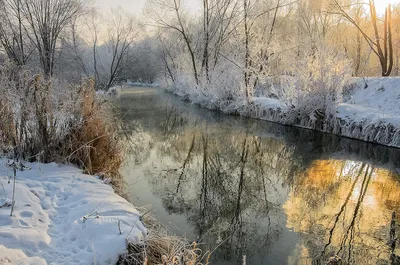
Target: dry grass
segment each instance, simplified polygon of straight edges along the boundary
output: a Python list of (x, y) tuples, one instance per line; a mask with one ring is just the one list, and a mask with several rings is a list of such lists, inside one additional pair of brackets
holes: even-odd
[(88, 80), (79, 87), (79, 95), (78, 99), (81, 103), (79, 108), (77, 108), (78, 114), (75, 118), (75, 124), (71, 124), (66, 135), (60, 140), (60, 147), (57, 153), (62, 156), (61, 158), (78, 165), (85, 169), (86, 172), (92, 174), (101, 172), (109, 176), (114, 176), (118, 175), (119, 169), (122, 163), (122, 148), (117, 138), (117, 122), (114, 118), (110, 107), (107, 102), (101, 102), (96, 98), (93, 80)]
[(120, 256), (118, 265), (209, 265), (210, 256), (211, 256), (210, 252), (203, 252), (200, 247), (196, 242), (190, 243), (182, 237), (172, 236), (168, 235), (168, 230), (163, 227), (157, 220), (147, 214), (143, 221), (148, 229), (149, 233), (145, 241), (137, 244), (134, 244), (127, 242), (128, 253)]
[[(33, 162), (44, 162), (71, 163), (77, 165), (87, 173), (111, 177), (111, 183), (119, 194), (124, 196), (123, 181), (119, 173), (119, 169), (123, 161), (122, 146), (117, 137), (119, 125), (113, 114), (110, 104), (96, 96), (93, 81), (89, 79), (76, 86), (67, 84), (54, 79), (48, 80), (39, 75), (12, 65), (1, 65), (0, 70), (0, 149), (1, 153), (12, 158), (22, 159)], [(149, 234), (145, 242), (138, 244), (127, 243), (128, 254), (121, 256), (119, 264), (133, 265), (140, 264), (152, 265), (159, 264), (165, 264), (208, 265), (209, 253), (203, 253), (195, 242), (190, 244), (182, 238), (168, 235), (167, 231), (154, 219), (147, 216), (143, 221), (148, 228)]]
[(107, 102), (98, 98), (95, 93), (93, 80), (86, 80), (77, 86), (67, 84), (54, 79), (48, 80), (37, 74), (7, 64), (0, 67), (0, 147), (4, 155), (15, 157), (30, 161), (68, 163), (74, 164), (83, 169), (86, 173), (93, 174), (101, 173), (109, 177), (113, 177), (113, 183), (117, 188), (122, 186), (119, 170), (122, 160), (122, 149), (117, 137), (117, 123)]

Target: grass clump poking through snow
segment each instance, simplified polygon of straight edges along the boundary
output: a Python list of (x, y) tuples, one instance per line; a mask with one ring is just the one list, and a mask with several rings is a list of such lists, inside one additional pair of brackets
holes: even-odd
[(168, 235), (168, 230), (162, 226), (159, 222), (149, 215), (145, 215), (142, 219), (143, 222), (148, 229), (149, 233), (144, 241), (139, 243), (129, 243), (129, 239), (127, 242), (127, 248), (128, 252), (120, 256), (119, 261), (116, 265), (210, 265), (211, 252), (203, 252), (200, 246), (196, 242), (190, 243), (182, 237), (172, 236)]
[(96, 96), (93, 81), (89, 79), (84, 81), (79, 85), (73, 85), (54, 79), (49, 79), (32, 72), (10, 64), (5, 64), (0, 67), (0, 147), (3, 155), (9, 156), (17, 154), (18, 158), (33, 162), (37, 161), (45, 163), (52, 162), (75, 164), (90, 174), (103, 173), (109, 176), (118, 176), (118, 171), (122, 161), (121, 149), (116, 136), (117, 130), (116, 122), (109, 107), (108, 103)]

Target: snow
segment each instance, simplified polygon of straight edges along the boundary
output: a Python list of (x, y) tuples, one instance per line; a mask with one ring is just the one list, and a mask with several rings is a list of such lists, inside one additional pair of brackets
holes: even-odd
[[(25, 163), (31, 170), (17, 171), (14, 214), (10, 217), (11, 207), (4, 206), (0, 208), (0, 264), (106, 264), (116, 264), (119, 255), (126, 251), (126, 239), (129, 233), (128, 241), (138, 243), (143, 240), (147, 232), (140, 220), (140, 214), (130, 203), (115, 193), (111, 187), (98, 178), (84, 174), (78, 169), (72, 166), (60, 166), (56, 164)], [(7, 202), (11, 202), (13, 181), (7, 182), (12, 174), (12, 169), (8, 168), (6, 160), (0, 158), (0, 206)], [(120, 223), (122, 234), (119, 233), (118, 223)]]
[(106, 94), (107, 93), (103, 90), (97, 90), (96, 93), (96, 95), (101, 96), (105, 96)]
[[(329, 113), (334, 115), (326, 115), (329, 119), (317, 124), (314, 111), (318, 108), (318, 101), (325, 103), (323, 95), (304, 94), (306, 101), (300, 109), (296, 100), (289, 100), (282, 95), (279, 99), (262, 96), (253, 97), (250, 104), (240, 94), (230, 93), (228, 98), (224, 89), (217, 87), (205, 89), (200, 86), (195, 89), (187, 88), (191, 86), (171, 86), (167, 89), (182, 98), (200, 106), (211, 109), (217, 109), (229, 114), (236, 113), (254, 118), (272, 121), (294, 126), (323, 131), (365, 141), (378, 143), (389, 146), (400, 147), (400, 77), (372, 77), (368, 78), (351, 78), (344, 87), (344, 95), (338, 95), (339, 101), (328, 104)], [(324, 86), (329, 91), (330, 86)], [(344, 85), (340, 84), (340, 91)], [(261, 96), (266, 93), (257, 93)], [(295, 95), (298, 91), (294, 89)]]
[(114, 87), (110, 87), (107, 91), (101, 90), (97, 90), (96, 93), (97, 96), (105, 96), (116, 95), (120, 93), (121, 91), (121, 86), (112, 86)]
[[(390, 146), (400, 147), (400, 77), (374, 77), (369, 78), (351, 78), (344, 88), (343, 99), (334, 107), (336, 117), (328, 125), (324, 131), (338, 134), (344, 136), (361, 140), (378, 143)], [(285, 124), (314, 129), (309, 124), (307, 119), (298, 123), (294, 123), (286, 119), (291, 115), (278, 115), (280, 110), (286, 112), (288, 109), (285, 104), (281, 101), (277, 99), (261, 97), (254, 97), (252, 104), (255, 108), (250, 109), (249, 115), (257, 118), (280, 122)], [(267, 112), (263, 110), (272, 110)]]
[[(400, 77), (382, 77), (380, 78), (356, 78), (351, 81), (353, 85), (353, 91), (352, 96), (346, 100), (346, 104), (347, 103), (360, 106), (371, 110), (378, 111), (384, 114), (396, 115), (400, 116)], [(365, 84), (367, 84), (368, 88), (365, 88)]]
[(391, 124), (400, 129), (400, 77), (382, 77), (380, 78), (354, 78), (349, 85), (351, 96), (345, 100), (345, 103), (338, 105), (338, 117), (348, 120), (363, 123), (369, 122), (375, 124)]
[(253, 97), (252, 103), (256, 106), (262, 107), (264, 109), (272, 109), (276, 110), (279, 109), (284, 110), (286, 109), (286, 105), (281, 101), (278, 99), (263, 97)]
[(392, 146), (400, 147), (400, 77), (382, 77), (380, 78), (356, 78), (352, 79), (345, 89), (345, 93), (344, 102), (338, 105), (336, 117), (346, 122), (347, 126), (342, 129), (342, 135)]
[(370, 108), (357, 105), (342, 103), (337, 108), (337, 117), (341, 118), (349, 122), (367, 123), (379, 125), (380, 124), (391, 124), (396, 127), (400, 128), (400, 118), (399, 114), (386, 113), (377, 109)]
[(160, 87), (160, 84), (158, 83), (151, 83), (139, 82), (135, 82), (131, 80), (127, 80), (126, 85), (133, 86), (137, 86), (141, 87), (139, 86), (148, 87)]

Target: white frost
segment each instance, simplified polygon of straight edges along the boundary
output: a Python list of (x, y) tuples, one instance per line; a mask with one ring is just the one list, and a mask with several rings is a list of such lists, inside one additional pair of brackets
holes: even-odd
[(253, 97), (253, 99), (252, 101), (255, 106), (258, 106), (263, 108), (264, 109), (271, 109), (278, 110), (276, 109), (286, 110), (287, 107), (286, 106), (281, 100), (272, 98), (262, 97)]
[[(237, 93), (233, 90), (226, 89), (217, 86), (206, 89), (200, 86), (191, 89), (189, 85), (179, 85), (168, 88), (171, 92), (193, 103), (209, 109), (218, 109), (226, 113), (238, 113), (242, 115), (260, 119), (278, 122), (285, 124), (328, 132), (348, 137), (390, 146), (400, 147), (400, 77), (385, 77), (353, 78), (345, 85), (343, 94), (337, 95), (336, 101), (327, 101), (326, 96), (333, 87), (337, 87), (339, 92), (343, 87), (339, 77), (332, 78), (329, 84), (319, 83), (323, 89), (311, 86), (314, 90), (308, 91), (309, 86), (299, 86), (305, 89), (302, 93), (292, 84), (296, 79), (285, 79), (290, 80), (287, 94), (297, 95), (296, 100), (288, 100), (288, 96), (282, 96), (278, 99), (261, 96), (254, 96), (249, 104), (242, 93)], [(325, 108), (330, 111), (317, 118), (318, 110)], [(317, 122), (322, 116), (325, 120), (317, 124)], [(263, 95), (268, 93), (257, 93)]]

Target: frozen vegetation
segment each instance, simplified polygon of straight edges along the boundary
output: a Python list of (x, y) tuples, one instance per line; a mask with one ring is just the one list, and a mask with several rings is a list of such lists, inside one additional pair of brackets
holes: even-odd
[(176, 77), (174, 83), (166, 83), (168, 90), (193, 103), (209, 109), (218, 110), (231, 114), (237, 114), (266, 120), (340, 135), (352, 138), (391, 146), (400, 147), (400, 100), (399, 77), (351, 78), (351, 69), (348, 59), (341, 53), (328, 49), (322, 49), (309, 54), (295, 62), (289, 69), (290, 74), (271, 77), (266, 76), (257, 78), (257, 85), (251, 88), (246, 89), (241, 79), (240, 71), (236, 72), (228, 68), (210, 74), (208, 80), (203, 81), (206, 85), (197, 85), (184, 75)]
[(340, 0), (324, 1), (301, 1), (297, 3), (282, 0), (274, 1), (236, 1), (202, 2), (201, 16), (190, 16), (179, 0), (161, 1), (152, 0), (146, 12), (155, 26), (159, 28), (159, 42), (156, 50), (164, 67), (164, 75), (160, 77), (167, 88), (184, 99), (207, 108), (234, 114), (238, 114), (335, 134), (386, 145), (400, 147), (398, 108), (400, 101), (396, 78), (389, 78), (399, 74), (399, 59), (395, 55), (398, 48), (395, 44), (398, 37), (395, 33), (398, 7), (387, 6), (385, 12), (378, 12), (374, 1), (346, 3)]
[[(400, 78), (382, 77), (380, 78), (350, 78), (341, 86), (337, 101), (324, 101), (327, 98), (323, 95), (324, 100), (301, 98), (302, 101), (298, 100), (286, 101), (276, 97), (254, 96), (249, 103), (243, 96), (234, 99), (218, 98), (218, 94), (210, 91), (203, 91), (199, 88), (192, 89), (173, 87), (168, 90), (189, 101), (207, 108), (221, 111), (231, 114), (236, 114), (307, 128), (340, 135), (352, 138), (400, 148)], [(283, 84), (273, 84), (275, 90)], [(314, 104), (321, 102), (320, 107)], [(280, 79), (288, 80), (287, 76)], [(289, 78), (291, 84), (294, 78)], [(331, 105), (323, 105), (327, 102)]]

